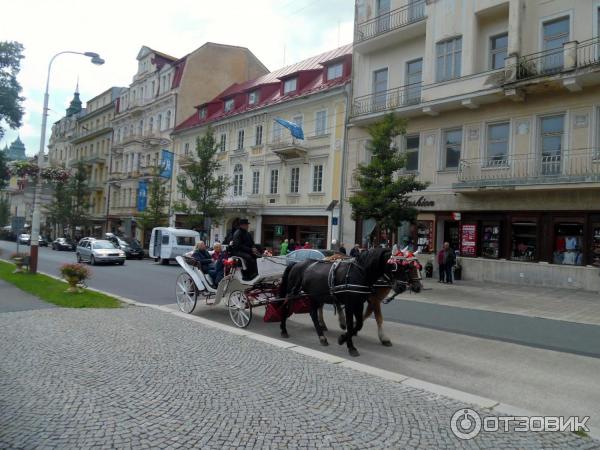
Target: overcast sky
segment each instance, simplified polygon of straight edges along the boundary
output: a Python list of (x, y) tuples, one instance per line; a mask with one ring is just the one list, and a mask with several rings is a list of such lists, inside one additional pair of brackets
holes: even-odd
[(0, 148), (14, 140), (18, 133), (26, 146), (28, 156), (38, 153), (44, 88), (47, 66), (52, 55), (63, 50), (98, 52), (107, 62), (102, 66), (94, 66), (83, 56), (63, 55), (56, 59), (52, 69), (48, 123), (48, 137), (52, 124), (63, 116), (72, 96), (78, 77), (81, 98), (84, 103), (110, 86), (128, 86), (137, 68), (136, 56), (141, 46), (145, 45), (176, 57), (181, 57), (208, 41), (248, 47), (271, 71), (284, 66), (284, 46), (286, 65), (351, 42), (352, 38), (354, 0), (133, 0), (105, 0), (101, 2), (66, 0), (22, 0), (4, 3), (0, 33), (0, 41), (17, 40), (25, 46), (25, 56), (18, 79), (23, 88), (25, 114), (22, 127), (18, 130), (7, 130), (4, 140), (0, 141)]

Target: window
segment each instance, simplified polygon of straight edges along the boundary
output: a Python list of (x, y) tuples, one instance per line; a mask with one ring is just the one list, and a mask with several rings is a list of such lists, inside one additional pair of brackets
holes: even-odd
[(405, 167), (407, 171), (418, 171), (419, 153), (419, 144), (420, 142), (419, 135), (415, 135), (413, 136), (405, 136), (405, 143), (406, 163)]
[(512, 244), (511, 259), (519, 261), (532, 261), (536, 260), (537, 240), (537, 222), (514, 222), (512, 225)]
[(439, 82), (453, 79), (461, 76), (462, 37), (459, 37), (437, 43), (436, 46), (436, 81)]
[(166, 121), (165, 125), (165, 129), (169, 129), (171, 126), (171, 110), (167, 111), (166, 117), (165, 121)]
[(220, 151), (222, 152), (226, 151), (226, 143), (227, 137), (225, 133), (224, 133), (220, 135)]
[(378, 17), (377, 24), (377, 32), (380, 33), (389, 30), (390, 26), (390, 0), (377, 0), (377, 13)]
[(155, 81), (152, 81), (151, 84), (151, 96), (154, 96), (155, 94)]
[(190, 144), (189, 143), (185, 143), (184, 146), (184, 155), (187, 156), (189, 155), (189, 148)]
[(505, 58), (507, 57), (508, 39), (508, 33), (504, 33), (497, 36), (490, 37), (490, 67), (492, 70), (504, 68), (505, 64)]
[(262, 125), (258, 125), (255, 129), (255, 145), (261, 145), (262, 143), (263, 126)]
[(225, 101), (224, 106), (224, 111), (227, 112), (231, 111), (233, 109), (234, 105), (234, 99), (229, 99)]
[(327, 71), (327, 80), (332, 80), (343, 77), (343, 65), (342, 63), (339, 63), (328, 66)]
[(138, 125), (138, 134), (140, 137), (143, 133), (143, 120), (141, 120)]
[(241, 196), (243, 191), (243, 169), (241, 164), (236, 164), (234, 168), (233, 187), (233, 196)]
[(373, 75), (373, 91), (375, 95), (374, 98), (374, 110), (380, 110), (385, 109), (386, 105), (386, 95), (388, 80), (388, 68), (375, 71)]
[(154, 119), (152, 116), (149, 120), (149, 130), (151, 134), (154, 130)]
[(540, 124), (541, 170), (543, 175), (555, 175), (561, 173), (561, 156), (563, 144), (564, 126), (564, 115), (541, 117)]
[(457, 169), (460, 161), (462, 142), (462, 129), (456, 129), (454, 130), (448, 130), (444, 132), (444, 149), (443, 153), (444, 161), (444, 169)]
[(260, 173), (259, 171), (255, 171), (253, 172), (252, 185), (252, 194), (258, 194), (259, 192)]
[(323, 178), (323, 165), (315, 165), (313, 168), (313, 181), (312, 192), (322, 192)]
[(303, 117), (304, 116), (300, 115), (292, 118), (292, 122), (299, 126), (301, 128), (303, 128)]
[(510, 125), (507, 121), (503, 123), (489, 124), (487, 130), (486, 161), (486, 165), (491, 166), (502, 165), (506, 164), (508, 156), (508, 150), (510, 131)]
[(298, 193), (299, 191), (299, 179), (300, 169), (297, 167), (291, 169), (290, 186), (290, 193)]
[(244, 146), (244, 135), (245, 133), (243, 129), (238, 131), (238, 137), (237, 150), (243, 150)]
[(282, 138), (282, 135), (283, 129), (282, 125), (277, 122), (273, 122), (273, 142), (280, 142)]
[(254, 105), (258, 103), (259, 101), (259, 91), (257, 90), (249, 93), (248, 104), (250, 105)]
[(297, 78), (291, 78), (293, 79), (289, 79), (284, 82), (284, 95), (297, 90)]
[(200, 108), (199, 113), (200, 120), (201, 119), (205, 119), (207, 115), (207, 111), (206, 107), (202, 107), (204, 108)]
[(187, 246), (191, 247), (195, 246), (195, 237), (191, 236), (178, 236), (177, 235), (176, 240), (178, 246)]
[(272, 169), (271, 171), (270, 186), (270, 194), (277, 194), (278, 192), (278, 170), (276, 169)]
[(552, 262), (555, 264), (574, 265), (583, 265), (583, 224), (577, 223), (557, 223), (555, 226), (555, 234), (554, 239), (555, 245)]
[(321, 136), (326, 134), (327, 132), (327, 111), (319, 111), (316, 113), (315, 130), (315, 135), (317, 136)]
[(159, 114), (157, 118), (157, 123), (158, 131), (162, 130), (162, 114)]
[(407, 86), (406, 93), (406, 103), (411, 104), (420, 103), (421, 93), (422, 71), (423, 62), (422, 58), (412, 61), (406, 63), (406, 82)]
[(568, 16), (548, 21), (543, 24), (543, 50), (547, 52), (543, 60), (543, 72), (555, 72), (560, 70), (563, 66), (563, 44), (569, 41), (570, 31), (570, 19)]

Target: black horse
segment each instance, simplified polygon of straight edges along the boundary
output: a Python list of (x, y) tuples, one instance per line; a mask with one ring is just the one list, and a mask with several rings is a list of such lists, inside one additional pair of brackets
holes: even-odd
[(285, 297), (289, 300), (284, 303), (280, 327), (282, 337), (289, 337), (286, 326), (286, 321), (291, 303), (302, 294), (306, 294), (310, 300), (310, 315), (322, 345), (329, 345), (318, 318), (318, 310), (324, 303), (333, 304), (337, 307), (343, 306), (345, 310), (347, 331), (338, 338), (338, 344), (347, 343), (348, 350), (351, 356), (358, 356), (359, 353), (353, 344), (352, 339), (363, 326), (363, 307), (364, 303), (372, 292), (373, 287), (382, 276), (393, 277), (392, 271), (397, 270), (397, 265), (389, 263), (391, 250), (383, 248), (374, 248), (361, 254), (356, 260), (319, 261), (307, 260), (287, 267), (283, 275), (280, 290), (280, 297)]

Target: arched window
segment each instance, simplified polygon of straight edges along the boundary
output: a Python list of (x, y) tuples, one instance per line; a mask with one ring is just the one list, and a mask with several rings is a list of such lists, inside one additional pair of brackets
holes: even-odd
[(241, 164), (236, 164), (234, 168), (233, 175), (234, 173), (233, 182), (233, 196), (241, 196), (243, 191), (243, 168)]
[(143, 133), (143, 120), (140, 120), (138, 127), (138, 134), (140, 137)]
[(154, 123), (154, 119), (152, 116), (149, 120), (149, 130), (151, 134), (153, 131)]
[(166, 124), (165, 129), (169, 129), (171, 126), (171, 112), (169, 109), (166, 114)]
[(163, 129), (162, 126), (163, 125), (162, 122), (162, 115), (160, 114), (159, 113), (157, 122), (158, 130), (159, 131), (161, 131)]

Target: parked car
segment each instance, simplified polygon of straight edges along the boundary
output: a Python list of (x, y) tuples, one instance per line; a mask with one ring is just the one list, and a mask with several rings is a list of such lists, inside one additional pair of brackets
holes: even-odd
[(113, 263), (123, 265), (126, 259), (126, 256), (124, 251), (115, 247), (112, 242), (105, 240), (99, 240), (91, 238), (83, 238), (78, 243), (76, 251), (77, 262), (88, 262), (92, 265), (95, 265), (99, 263)]
[(300, 249), (293, 251), (286, 255), (286, 262), (288, 265), (309, 259), (320, 260), (338, 253), (332, 250), (318, 249)]
[(69, 239), (62, 237), (58, 238), (52, 242), (52, 249), (54, 250), (63, 251), (75, 251), (76, 249), (76, 244), (72, 241)]
[[(19, 244), (28, 245), (32, 244), (31, 243), (31, 235), (29, 234), (20, 234), (18, 238), (18, 239)], [(48, 242), (41, 236), (39, 236), (38, 239), (38, 246), (48, 246)]]
[(194, 250), (195, 244), (200, 241), (200, 234), (196, 231), (185, 229), (178, 229), (170, 227), (156, 227), (152, 231), (149, 247), (149, 256), (162, 264), (169, 264), (170, 260), (176, 257)]
[(126, 255), (127, 259), (131, 259), (136, 258), (140, 260), (144, 258), (144, 251), (140, 243), (135, 239), (123, 239), (111, 233), (106, 233), (106, 239), (113, 243), (114, 246), (124, 251)]

